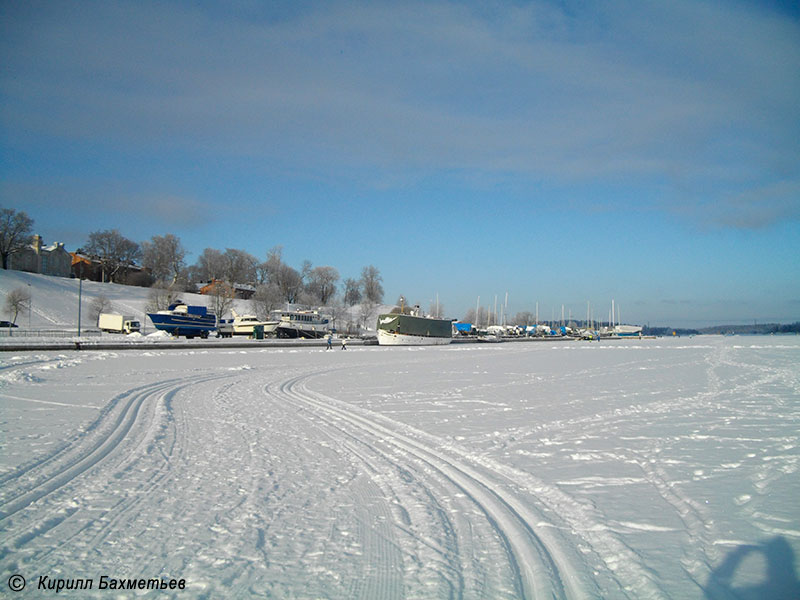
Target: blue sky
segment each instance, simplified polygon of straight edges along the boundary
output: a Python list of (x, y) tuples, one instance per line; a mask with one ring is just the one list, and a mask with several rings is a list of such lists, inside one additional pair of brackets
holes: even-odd
[(90, 232), (114, 228), (137, 242), (170, 232), (181, 238), (193, 263), (204, 248), (240, 248), (264, 260), (269, 249), (279, 244), (289, 265), (334, 265), (343, 277), (356, 277), (370, 263), (380, 269), (388, 303), (401, 294), (426, 306), (438, 295), (448, 314), (457, 318), (476, 305), (503, 304), (507, 292), (509, 313), (539, 308), (540, 316), (585, 315), (588, 301), (597, 317), (607, 317), (612, 298), (620, 305), (622, 321), (680, 326), (721, 322), (794, 321), (800, 316), (800, 11), (790, 2), (703, 1), (639, 2), (428, 2), (3, 2), (0, 12), (0, 205), (27, 211), (46, 242), (63, 241), (70, 250), (84, 244)]

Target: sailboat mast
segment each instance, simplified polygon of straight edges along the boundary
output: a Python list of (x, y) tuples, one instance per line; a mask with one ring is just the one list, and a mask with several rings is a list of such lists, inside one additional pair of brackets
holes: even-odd
[(611, 307), (611, 321), (610, 325), (612, 329), (613, 329), (615, 325), (614, 321), (615, 309), (615, 305), (614, 307), (615, 302), (613, 298), (612, 300)]

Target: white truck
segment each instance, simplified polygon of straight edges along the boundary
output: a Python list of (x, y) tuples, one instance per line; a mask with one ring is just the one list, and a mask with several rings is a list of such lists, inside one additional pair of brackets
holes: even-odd
[(140, 331), (140, 322), (133, 317), (109, 313), (100, 313), (98, 321), (98, 327), (103, 331), (114, 333), (123, 333), (127, 334)]

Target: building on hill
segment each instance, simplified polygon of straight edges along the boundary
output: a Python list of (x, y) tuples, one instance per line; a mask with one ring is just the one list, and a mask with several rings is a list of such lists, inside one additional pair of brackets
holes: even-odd
[(102, 281), (102, 269), (99, 261), (94, 260), (87, 256), (72, 251), (71, 256), (71, 277), (93, 281)]
[[(101, 261), (95, 257), (89, 256), (80, 252), (70, 252), (71, 262), (71, 277), (98, 282), (106, 282)], [(114, 278), (114, 282), (127, 285), (133, 285), (145, 287), (149, 287), (154, 282), (148, 268), (132, 264), (128, 264), (123, 266)]]
[(209, 295), (214, 294), (218, 286), (223, 286), (227, 293), (232, 293), (232, 297), (243, 299), (250, 299), (254, 295), (255, 289), (253, 286), (242, 284), (235, 284), (232, 286), (219, 280), (213, 279), (208, 282), (201, 282), (196, 284), (198, 292), (203, 295)]
[(71, 273), (72, 257), (65, 249), (63, 243), (58, 242), (46, 247), (40, 235), (34, 235), (31, 245), (9, 257), (9, 269), (54, 276), (70, 277)]

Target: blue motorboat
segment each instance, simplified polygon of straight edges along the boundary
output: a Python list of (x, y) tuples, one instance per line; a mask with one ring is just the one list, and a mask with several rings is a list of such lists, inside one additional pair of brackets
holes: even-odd
[(210, 332), (216, 330), (216, 315), (208, 310), (206, 306), (190, 306), (179, 300), (173, 303), (165, 310), (147, 314), (156, 329), (165, 331), (175, 336), (184, 336), (188, 338), (196, 337), (207, 338)]

